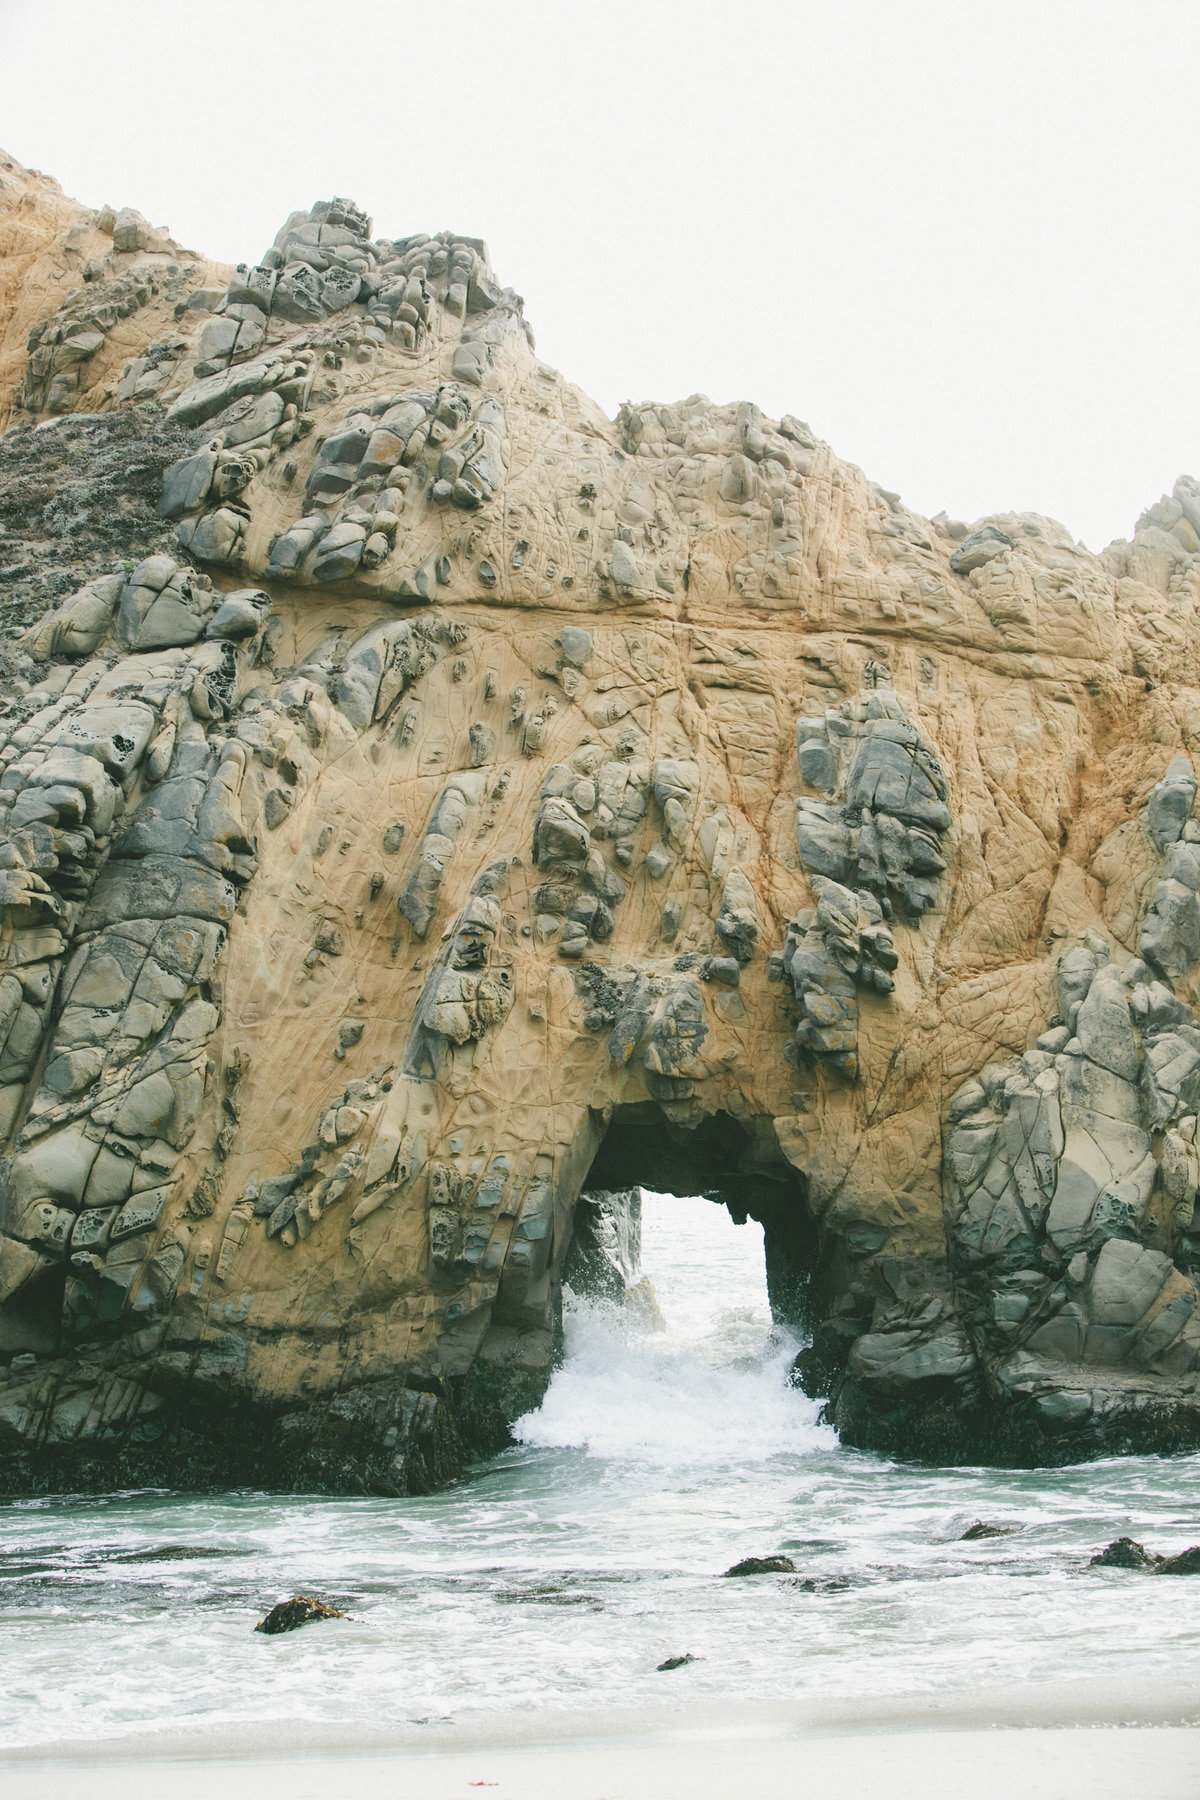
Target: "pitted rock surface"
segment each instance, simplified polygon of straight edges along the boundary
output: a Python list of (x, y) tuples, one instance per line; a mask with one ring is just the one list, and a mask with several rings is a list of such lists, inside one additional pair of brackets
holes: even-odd
[(619, 1291), (632, 1277), (629, 1189), (705, 1193), (763, 1222), (775, 1312), (812, 1336), (796, 1371), (849, 1441), (908, 1455), (1038, 1461), (1200, 1444), (1200, 819), (1200, 485), (1187, 477), (1100, 556), (1037, 514), (926, 521), (842, 460), (802, 422), (693, 397), (605, 414), (537, 356), (521, 298), (495, 278), (483, 243), (447, 232), (384, 240), (348, 199), (294, 213), (259, 262), (220, 269), (128, 210), (92, 212), (0, 156), (0, 530), (0, 1460), (6, 1492), (158, 1480), (410, 1493), (450, 1478), (541, 1396), (557, 1353), (568, 1255)]

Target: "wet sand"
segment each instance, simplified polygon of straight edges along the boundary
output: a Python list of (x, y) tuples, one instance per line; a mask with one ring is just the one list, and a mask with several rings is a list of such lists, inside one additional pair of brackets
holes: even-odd
[(374, 1800), (627, 1800), (856, 1800), (867, 1793), (889, 1800), (1148, 1800), (1196, 1800), (1200, 1780), (1200, 1682), (1176, 1679), (1160, 1682), (1076, 1682), (894, 1698), (536, 1714), (407, 1725), (398, 1731), (316, 1730), (289, 1723), (105, 1740), (84, 1751), (77, 1743), (8, 1750), (3, 1757), (4, 1800), (236, 1800), (327, 1800), (343, 1794)]

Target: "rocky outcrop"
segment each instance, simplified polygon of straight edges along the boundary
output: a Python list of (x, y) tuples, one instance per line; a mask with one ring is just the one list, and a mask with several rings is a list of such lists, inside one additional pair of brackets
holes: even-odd
[(293, 214), (259, 263), (217, 270), (127, 212), (76, 209), (47, 180), (2, 164), (11, 231), (0, 277), (0, 582), (0, 1136), (0, 1465), (8, 1491), (162, 1479), (407, 1493), (446, 1480), (539, 1397), (558, 1353), (563, 1272), (618, 1295), (637, 1275), (630, 1189), (705, 1194), (763, 1222), (773, 1308), (812, 1339), (796, 1370), (849, 1441), (907, 1455), (1043, 1461), (1200, 1443), (1200, 844), (1195, 756), (1200, 738), (1200, 487), (1187, 478), (1100, 557), (1038, 515), (924, 521), (792, 419), (693, 398), (605, 415), (536, 355), (519, 296), (498, 284), (482, 243), (446, 232), (387, 240), (345, 199)]

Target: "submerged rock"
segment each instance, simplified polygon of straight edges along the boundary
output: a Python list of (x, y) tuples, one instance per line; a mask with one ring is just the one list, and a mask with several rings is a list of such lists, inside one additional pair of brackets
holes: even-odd
[(742, 1559), (723, 1572), (725, 1577), (741, 1577), (765, 1574), (792, 1574), (796, 1572), (795, 1565), (789, 1557), (780, 1554), (763, 1558), (749, 1557)]
[(164, 1562), (247, 1556), (254, 1553), (250, 1548), (237, 1546), (176, 1545), (172, 1544), (131, 1550), (109, 1555), (105, 1559), (117, 1563)]
[(997, 1525), (982, 1521), (976, 1521), (961, 1534), (959, 1541), (971, 1541), (999, 1537), (1012, 1534), (1019, 1528), (1012, 1526)]
[(863, 1577), (833, 1576), (820, 1577), (804, 1577), (784, 1584), (798, 1591), (813, 1594), (834, 1594), (844, 1592), (865, 1584)]

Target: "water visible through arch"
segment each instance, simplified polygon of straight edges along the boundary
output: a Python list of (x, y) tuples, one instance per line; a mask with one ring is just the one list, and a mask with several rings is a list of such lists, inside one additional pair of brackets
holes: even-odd
[(726, 1206), (706, 1199), (649, 1192), (641, 1196), (640, 1266), (627, 1303), (609, 1293), (571, 1290), (569, 1273), (564, 1298), (564, 1355), (540, 1407), (515, 1423), (516, 1440), (531, 1447), (580, 1450), (615, 1464), (650, 1464), (684, 1482), (720, 1465), (750, 1466), (780, 1456), (803, 1454), (834, 1438), (815, 1422), (816, 1407), (789, 1382), (800, 1340), (788, 1325), (774, 1321), (767, 1291), (763, 1225), (751, 1218), (736, 1223)]
[(697, 1196), (721, 1204), (737, 1225), (754, 1219), (762, 1228), (768, 1301), (775, 1321), (798, 1337), (806, 1337), (824, 1294), (819, 1237), (809, 1206), (805, 1177), (783, 1157), (769, 1117), (736, 1118), (724, 1110), (704, 1116), (696, 1125), (673, 1124), (653, 1102), (615, 1106), (581, 1191), (635, 1189), (682, 1198)]
[(766, 1458), (813, 1448), (817, 1409), (794, 1385), (794, 1360), (808, 1338), (814, 1297), (820, 1297), (819, 1245), (803, 1178), (782, 1156), (769, 1118), (738, 1119), (723, 1110), (682, 1126), (650, 1102), (614, 1107), (575, 1206), (573, 1240), (554, 1260), (563, 1283), (563, 1356), (540, 1404), (513, 1422), (517, 1442), (587, 1449), (595, 1455), (632, 1456), (665, 1464)]

